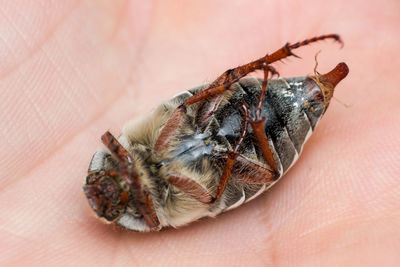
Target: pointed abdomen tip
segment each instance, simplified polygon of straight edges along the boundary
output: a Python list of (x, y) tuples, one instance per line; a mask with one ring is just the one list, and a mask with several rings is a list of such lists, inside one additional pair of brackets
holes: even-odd
[(349, 69), (346, 63), (342, 62), (335, 67), (335, 68), (329, 72), (321, 76), (323, 83), (329, 82), (333, 88), (343, 79), (348, 75), (349, 71)]

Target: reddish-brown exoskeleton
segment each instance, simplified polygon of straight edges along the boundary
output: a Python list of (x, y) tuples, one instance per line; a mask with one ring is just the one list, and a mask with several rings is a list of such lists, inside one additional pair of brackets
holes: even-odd
[[(340, 37), (336, 33), (312, 38), (293, 44), (288, 44), (271, 54), (239, 67), (227, 70), (211, 84), (188, 90), (165, 103), (141, 120), (128, 123), (118, 139), (108, 132), (101, 137), (106, 148), (95, 153), (91, 162), (84, 189), (91, 206), (98, 216), (116, 224), (135, 231), (145, 231), (158, 230), (166, 226), (177, 227), (206, 216), (214, 216), (252, 199), (274, 184), (292, 165), (297, 159), (307, 139), (328, 107), (334, 88), (349, 73), (346, 63), (340, 63), (328, 74), (303, 77), (270, 79), (270, 76), (279, 76), (272, 63), (293, 55), (292, 50), (310, 43), (326, 39), (333, 39), (341, 43)], [(257, 70), (263, 70), (264, 80), (244, 76)]]

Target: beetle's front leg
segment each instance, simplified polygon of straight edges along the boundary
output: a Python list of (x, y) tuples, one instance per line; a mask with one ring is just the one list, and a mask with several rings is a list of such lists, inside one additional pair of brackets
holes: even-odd
[(136, 172), (134, 168), (134, 164), (133, 159), (129, 152), (125, 149), (111, 133), (107, 131), (101, 138), (104, 144), (117, 159), (118, 159), (120, 168), (121, 168), (122, 176), (127, 184), (128, 184), (133, 196), (134, 196), (133, 201), (136, 207), (152, 229), (156, 229), (159, 227), (160, 223), (157, 216), (151, 196), (146, 190), (143, 190), (139, 180), (138, 174)]

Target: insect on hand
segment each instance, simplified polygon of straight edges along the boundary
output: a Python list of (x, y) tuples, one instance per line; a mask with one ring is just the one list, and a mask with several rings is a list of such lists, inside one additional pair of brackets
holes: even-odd
[[(349, 73), (346, 63), (340, 63), (331, 71), (322, 75), (317, 73), (313, 76), (285, 78), (271, 78), (280, 75), (271, 64), (290, 56), (296, 56), (291, 51), (307, 44), (330, 38), (342, 43), (339, 35), (331, 34), (312, 38), (293, 44), (287, 44), (278, 50), (250, 63), (226, 71), (213, 82), (184, 92), (158, 107), (143, 119), (127, 123), (118, 139), (107, 131), (101, 138), (106, 147), (94, 153), (83, 189), (92, 208), (98, 216), (106, 221), (134, 231), (156, 231), (168, 226), (177, 227), (207, 216), (213, 217), (253, 199), (277, 182), (296, 161), (306, 141), (327, 109), (335, 87)], [(263, 79), (245, 76), (257, 70), (263, 71)]]

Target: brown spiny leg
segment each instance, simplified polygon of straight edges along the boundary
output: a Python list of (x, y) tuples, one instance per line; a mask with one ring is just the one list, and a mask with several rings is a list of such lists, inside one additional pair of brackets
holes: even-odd
[[(233, 151), (228, 151), (227, 158), (219, 183), (215, 196), (211, 197), (207, 190), (195, 181), (180, 174), (174, 175), (169, 175), (168, 182), (175, 186), (187, 194), (200, 202), (207, 204), (212, 203), (219, 199), (225, 190), (228, 182), (232, 174), (236, 177), (235, 178), (244, 182), (252, 184), (263, 184), (270, 183), (276, 180), (275, 171), (268, 169), (267, 167), (260, 164), (239, 154), (238, 152), (247, 134), (249, 119), (249, 109), (244, 105), (241, 106), (245, 114), (244, 127), (239, 139)], [(235, 161), (242, 166), (239, 168), (233, 169)]]
[(276, 179), (274, 171), (262, 164), (252, 159), (246, 157), (242, 155), (240, 155), (236, 158), (236, 162), (233, 169), (232, 174), (232, 178), (246, 183), (247, 184), (268, 184), (274, 182)]
[(279, 171), (268, 142), (265, 132), (265, 117), (263, 117), (259, 120), (251, 120), (250, 123), (256, 138), (259, 146), (262, 152), (264, 158), (267, 162), (273, 169), (276, 176), (279, 176)]
[(169, 142), (176, 132), (179, 127), (182, 120), (187, 111), (187, 107), (202, 100), (222, 93), (228, 89), (223, 85), (217, 87), (209, 88), (194, 95), (189, 98), (182, 104), (175, 109), (163, 128), (154, 146), (154, 150), (157, 152), (163, 151), (167, 146)]
[(155, 152), (160, 152), (164, 150), (173, 136), (174, 136), (186, 112), (189, 105), (199, 102), (205, 99), (213, 97), (221, 94), (230, 88), (230, 86), (241, 78), (256, 70), (265, 69), (266, 67), (274, 62), (281, 60), (289, 56), (297, 56), (291, 52), (292, 50), (305, 45), (325, 39), (333, 39), (343, 44), (338, 34), (330, 34), (304, 40), (291, 45), (288, 43), (280, 49), (271, 54), (249, 63), (226, 71), (220, 76), (206, 89), (190, 97), (181, 105), (175, 109), (164, 127), (163, 127), (154, 147)]
[(283, 59), (289, 56), (297, 56), (290, 51), (296, 49), (302, 46), (308, 45), (308, 44), (326, 39), (333, 39), (338, 42), (343, 46), (343, 42), (338, 34), (329, 34), (327, 35), (323, 35), (307, 39), (301, 42), (297, 42), (293, 44), (288, 43), (273, 53), (269, 55), (269, 54), (259, 59), (244, 65), (226, 71), (215, 80), (208, 88), (215, 87), (225, 84), (231, 84), (245, 76), (249, 73), (259, 69), (263, 69), (267, 65), (271, 64), (275, 62)]
[[(245, 125), (243, 130), (240, 136), (239, 140), (235, 146), (234, 151), (227, 151), (227, 158), (223, 172), (219, 181), (219, 184), (215, 196), (213, 197), (208, 193), (206, 189), (196, 182), (182, 175), (173, 175), (169, 176), (168, 180), (170, 183), (178, 188), (195, 199), (201, 202), (206, 204), (213, 203), (220, 198), (226, 187), (228, 181), (231, 175), (232, 169), (236, 158), (239, 156), (238, 151), (247, 133), (248, 126), (248, 122), (245, 118)], [(244, 106), (246, 118), (248, 117), (248, 110)]]
[(168, 182), (175, 186), (179, 189), (184, 192), (188, 195), (202, 203), (206, 204), (210, 203), (212, 198), (208, 191), (202, 186), (195, 181), (182, 175), (183, 174), (177, 174), (175, 175), (170, 175), (168, 178)]
[[(201, 110), (201, 117), (199, 121), (201, 127), (205, 127), (208, 124), (209, 120), (215, 113), (217, 111), (220, 104), (221, 103), (224, 96), (225, 95), (221, 94), (214, 97), (210, 100), (209, 100), (207, 104), (208, 110)], [(275, 76), (279, 77), (279, 74), (274, 67), (268, 65), (263, 68), (267, 68), (272, 75), (272, 76), (277, 75)]]
[(140, 182), (137, 174), (134, 167), (133, 159), (129, 153), (117, 140), (111, 133), (107, 131), (101, 138), (104, 144), (118, 160), (120, 168), (121, 168), (122, 176), (132, 192), (132, 196), (135, 196), (133, 201), (138, 210), (144, 218), (151, 228), (157, 228), (159, 225), (159, 221), (156, 214), (152, 201), (151, 196), (146, 190), (142, 190)]
[(243, 130), (238, 141), (235, 146), (234, 150), (232, 151), (228, 151), (227, 155), (228, 155), (224, 168), (223, 172), (219, 181), (219, 184), (216, 193), (217, 194), (213, 197), (211, 202), (213, 203), (220, 198), (223, 193), (224, 192), (231, 174), (235, 161), (239, 154), (238, 152), (241, 146), (248, 131), (248, 121), (247, 119), (249, 115), (249, 111), (245, 105), (243, 103), (242, 108), (245, 114), (244, 125)]
[[(238, 155), (235, 160), (235, 163), (231, 172), (231, 179), (236, 179), (242, 182), (249, 184), (269, 184), (275, 181), (275, 176), (274, 172), (270, 170), (267, 166), (262, 165), (259, 163), (242, 155)], [(186, 194), (190, 196), (201, 203), (208, 204), (214, 201), (212, 197), (205, 187), (199, 184), (195, 181), (181, 174), (176, 174), (168, 176), (168, 182), (176, 187)], [(229, 166), (228, 165), (228, 169), (233, 167)], [(219, 199), (216, 196), (215, 199)]]
[(261, 115), (262, 113), (262, 107), (265, 97), (268, 84), (268, 77), (269, 71), (266, 67), (264, 70), (264, 79), (263, 81), (259, 99), (258, 104), (255, 110), (255, 116), (250, 119), (250, 124), (253, 130), (255, 136), (257, 140), (258, 144), (261, 149), (264, 158), (274, 171), (276, 178), (279, 174), (279, 171), (276, 162), (274, 158), (266, 136), (265, 131), (265, 121), (266, 117)]

